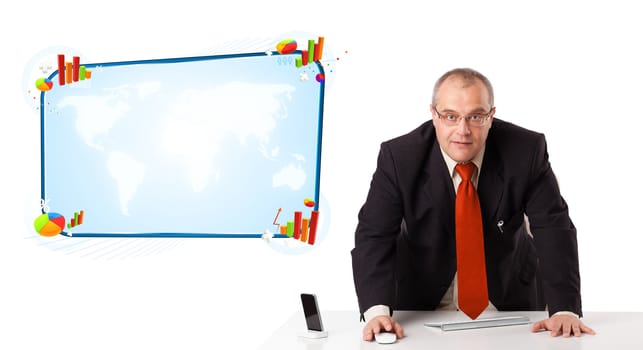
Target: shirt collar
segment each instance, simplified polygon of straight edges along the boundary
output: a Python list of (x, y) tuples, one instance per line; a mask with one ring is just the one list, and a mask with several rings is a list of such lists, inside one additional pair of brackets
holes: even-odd
[[(486, 143), (482, 148), (480, 152), (473, 158), (471, 162), (475, 164), (477, 168), (477, 173), (474, 173), (473, 177), (477, 179), (477, 178), (481, 171), (482, 166), (482, 162), (486, 147)], [(455, 167), (458, 163), (447, 155), (447, 153), (440, 147), (441, 152), (444, 159), (448, 168), (450, 174), (452, 178), (455, 176)]]

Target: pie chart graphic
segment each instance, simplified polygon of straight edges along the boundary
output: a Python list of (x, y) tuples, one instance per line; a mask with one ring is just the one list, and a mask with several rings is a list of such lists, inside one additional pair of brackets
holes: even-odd
[(316, 78), (317, 82), (321, 82), (320, 83), (324, 81), (325, 79), (325, 75), (320, 73), (316, 75)]
[(314, 202), (311, 198), (307, 198), (305, 199), (304, 200), (304, 205), (307, 207), (314, 207), (315, 205), (315, 200)]
[(37, 89), (44, 92), (47, 91), (51, 90), (53, 86), (53, 82), (51, 80), (43, 78), (38, 78), (35, 84)]
[(297, 42), (294, 40), (290, 39), (286, 39), (279, 42), (276, 47), (278, 52), (281, 54), (289, 54), (293, 52), (297, 49)]
[(65, 217), (57, 213), (44, 213), (36, 218), (34, 222), (34, 227), (37, 232), (41, 235), (47, 237), (52, 237), (57, 235), (62, 232), (65, 224)]

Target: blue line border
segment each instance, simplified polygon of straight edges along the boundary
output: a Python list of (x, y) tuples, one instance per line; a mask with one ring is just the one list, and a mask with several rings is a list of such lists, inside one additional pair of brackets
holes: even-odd
[[(113, 233), (69, 233), (62, 230), (61, 235), (68, 237), (121, 238), (262, 238), (263, 234), (250, 233), (246, 234), (240, 233), (227, 234), (223, 233)], [(297, 50), (292, 53), (287, 55), (283, 55), (275, 51), (270, 51), (271, 55), (266, 52), (245, 53), (172, 58), (128, 61), (82, 64), (86, 67), (91, 68), (102, 66), (108, 67), (113, 66), (149, 64), (190, 62), (212, 60), (279, 55), (283, 56), (294, 55), (301, 55), (301, 50)], [(321, 164), (322, 132), (323, 128), (323, 112), (325, 88), (325, 77), (320, 83), (320, 90), (318, 120), (317, 164), (315, 187), (315, 203), (314, 210), (319, 210), (319, 203)], [(45, 201), (45, 129), (44, 125), (45, 111), (45, 92), (42, 91), (40, 98), (41, 170), (41, 199)], [(322, 64), (318, 61), (314, 61), (319, 69), (320, 73), (325, 76), (325, 72)], [(289, 236), (281, 234), (274, 234), (272, 238), (289, 238)], [(56, 70), (47, 79), (52, 80), (60, 71)], [(41, 212), (45, 214), (44, 207)]]

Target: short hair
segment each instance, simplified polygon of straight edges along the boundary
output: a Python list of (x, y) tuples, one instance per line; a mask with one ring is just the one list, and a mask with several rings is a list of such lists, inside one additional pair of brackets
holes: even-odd
[(485, 86), (489, 94), (490, 101), (492, 108), (494, 105), (494, 97), (493, 88), (491, 82), (484, 75), (477, 71), (473, 69), (469, 68), (457, 68), (449, 71), (443, 74), (436, 82), (434, 86), (433, 92), (432, 101), (433, 106), (435, 106), (437, 101), (437, 94), (439, 89), (443, 83), (445, 81), (452, 76), (457, 77), (464, 81), (465, 87), (473, 84), (476, 79), (482, 82)]

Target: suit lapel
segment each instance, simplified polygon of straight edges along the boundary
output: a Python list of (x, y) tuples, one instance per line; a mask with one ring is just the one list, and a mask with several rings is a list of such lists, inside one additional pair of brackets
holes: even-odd
[(481, 204), (482, 216), (488, 220), (493, 220), (498, 209), (499, 204), (503, 196), (504, 183), (504, 179), (502, 175), (504, 171), (503, 167), (503, 163), (500, 158), (498, 150), (493, 140), (493, 129), (492, 129), (487, 140), (482, 166), (482, 170), (480, 174), (477, 189)]
[(425, 174), (427, 179), (424, 185), (425, 196), (428, 201), (428, 207), (432, 207), (440, 213), (441, 221), (444, 225), (447, 232), (455, 232), (455, 220), (454, 216), (455, 200), (455, 192), (452, 180), (436, 139), (434, 138), (431, 148), (429, 157), (424, 169)]

